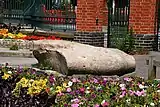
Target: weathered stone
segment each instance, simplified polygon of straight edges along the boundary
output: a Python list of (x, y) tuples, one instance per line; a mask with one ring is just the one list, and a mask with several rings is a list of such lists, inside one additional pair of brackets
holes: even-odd
[(52, 70), (43, 70), (36, 68), (32, 68), (36, 70), (36, 71), (40, 71), (45, 73), (49, 75), (54, 74), (56, 76), (61, 76), (65, 77), (66, 76), (56, 71)]
[[(123, 75), (127, 73), (133, 72), (135, 69), (135, 61), (134, 57), (123, 52), (117, 49), (107, 48), (90, 46), (90, 45), (81, 44), (79, 43), (61, 40), (37, 40), (39, 41), (34, 41), (34, 43), (37, 48), (41, 48), (45, 50), (52, 50), (57, 51), (64, 56), (67, 62), (68, 70), (70, 71), (63, 71), (67, 73), (64, 73), (70, 75), (75, 74), (86, 74), (105, 75)], [(53, 59), (52, 63), (54, 61)]]
[(34, 57), (38, 60), (38, 62), (37, 66), (40, 67), (46, 67), (56, 71), (64, 75), (67, 75), (68, 74), (68, 70), (66, 60), (64, 56), (58, 52), (56, 51), (47, 50), (43, 50), (39, 49), (40, 50), (34, 50), (33, 53)]

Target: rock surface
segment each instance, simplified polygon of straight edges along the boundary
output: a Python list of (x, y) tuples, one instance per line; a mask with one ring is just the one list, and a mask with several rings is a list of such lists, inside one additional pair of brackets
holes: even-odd
[(41, 50), (34, 50), (33, 53), (34, 56), (38, 61), (37, 67), (41, 68), (45, 68), (45, 67), (56, 71), (64, 75), (67, 75), (68, 73), (67, 63), (65, 57), (57, 51), (47, 50), (43, 50), (39, 49)]
[(91, 45), (79, 44), (81, 43), (67, 41), (61, 40), (37, 40), (39, 41), (34, 41), (34, 45), (37, 49), (40, 48), (43, 50), (50, 50), (57, 51), (64, 56), (67, 62), (68, 70), (69, 70), (67, 74), (67, 71), (65, 74), (69, 75), (76, 74), (86, 74), (105, 75), (119, 75), (119, 76), (123, 75), (127, 73), (133, 72), (135, 69), (135, 61), (134, 57), (123, 52), (117, 49), (108, 48), (89, 46)]

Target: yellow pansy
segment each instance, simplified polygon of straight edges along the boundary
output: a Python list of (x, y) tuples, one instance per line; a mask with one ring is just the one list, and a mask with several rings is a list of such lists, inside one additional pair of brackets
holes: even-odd
[(24, 37), (27, 36), (21, 33), (18, 33), (16, 36), (16, 38), (20, 38), (19, 39)]
[(45, 80), (41, 79), (39, 80), (35, 80), (31, 82), (33, 83), (29, 82), (31, 83), (28, 83), (32, 85), (29, 85), (28, 91), (27, 94), (33, 95), (38, 94), (43, 90), (46, 88), (47, 79), (43, 79)]
[(48, 83), (47, 79), (41, 79), (35, 80), (31, 79), (27, 79), (24, 77), (22, 78), (21, 79), (17, 84), (16, 82), (16, 86), (13, 92), (18, 95), (17, 91), (18, 92), (20, 91), (18, 91), (22, 86), (22, 88), (27, 87), (28, 89), (27, 94), (31, 95), (32, 96), (38, 94), (42, 91), (46, 89), (47, 85), (47, 81)]
[(38, 94), (42, 91), (40, 89), (36, 89), (33, 87), (29, 87), (28, 90), (27, 94), (31, 95), (32, 96), (36, 94)]
[(67, 87), (67, 83), (63, 83), (63, 87), (67, 88), (65, 87)]
[(15, 38), (15, 35), (11, 33), (8, 33), (8, 37), (13, 38)]
[(32, 87), (35, 89), (39, 89), (41, 87), (38, 87), (38, 81), (36, 80), (32, 83)]
[(61, 93), (63, 89), (62, 87), (58, 86), (57, 85), (55, 93), (56, 92), (57, 93)]
[(44, 80), (40, 79), (38, 83), (38, 87), (39, 85), (42, 89), (46, 88), (47, 79)]
[(23, 88), (26, 87), (28, 87), (28, 84), (29, 80), (23, 77), (20, 81), (21, 84)]
[(11, 78), (11, 75), (6, 73), (4, 73), (4, 76), (3, 74), (2, 79), (6, 79), (5, 80), (9, 78), (10, 76)]

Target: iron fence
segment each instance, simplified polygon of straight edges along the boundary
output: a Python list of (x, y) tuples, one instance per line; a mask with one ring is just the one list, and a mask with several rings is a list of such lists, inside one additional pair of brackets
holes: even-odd
[(56, 30), (65, 30), (63, 31), (70, 30), (76, 30), (76, 14), (75, 10), (76, 2), (74, 2), (74, 0), (33, 0), (4, 0), (3, 3), (4, 5), (1, 6), (1, 10), (3, 11), (1, 17), (1, 23), (13, 23), (11, 24), (17, 23), (22, 25), (27, 24), (31, 24), (33, 28), (34, 27), (37, 27), (45, 29)]
[(116, 40), (114, 39), (119, 40), (121, 41), (127, 33), (128, 31), (129, 21), (130, 5), (130, 0), (108, 0), (108, 11), (109, 9), (108, 16), (108, 47), (116, 47), (114, 43), (118, 41), (114, 41)]
[(156, 36), (154, 45), (154, 49), (155, 51), (159, 51), (160, 49), (160, 1), (158, 0), (156, 0), (156, 4), (155, 11), (156, 9), (155, 16), (156, 16), (155, 19), (155, 34)]

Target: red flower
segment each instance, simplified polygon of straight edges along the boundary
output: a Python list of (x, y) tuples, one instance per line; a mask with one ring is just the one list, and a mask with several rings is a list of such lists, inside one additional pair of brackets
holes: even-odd
[(27, 36), (21, 39), (26, 40), (45, 40), (43, 39), (52, 40), (62, 40), (59, 38), (54, 37), (56, 36), (47, 36), (49, 37), (42, 36), (30, 35), (32, 36)]

